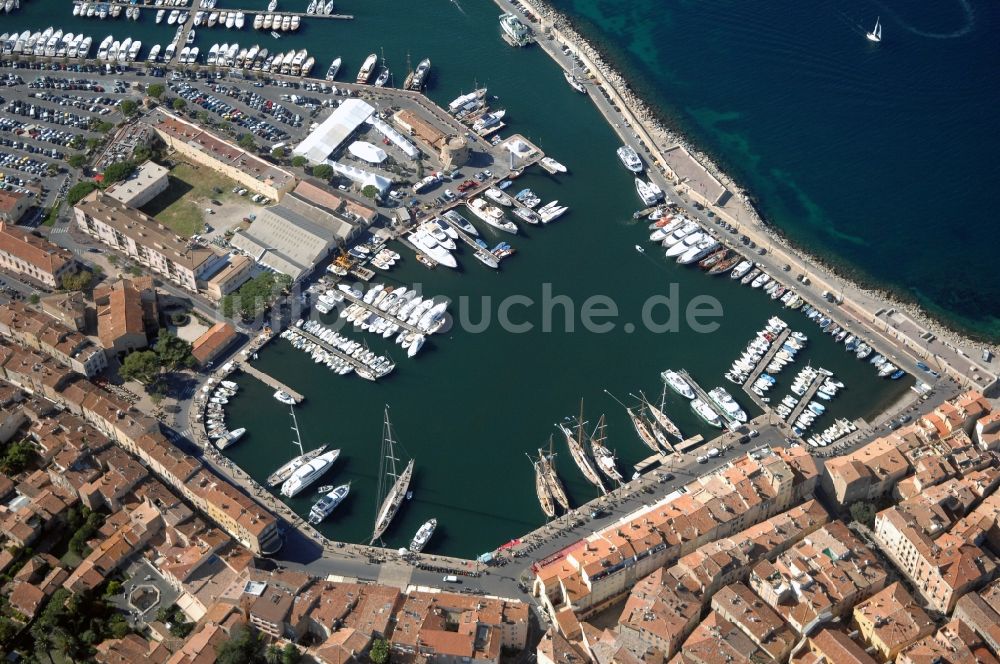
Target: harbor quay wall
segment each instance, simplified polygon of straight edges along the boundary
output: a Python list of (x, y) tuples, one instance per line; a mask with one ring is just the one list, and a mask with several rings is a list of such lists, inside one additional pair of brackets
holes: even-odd
[[(715, 217), (735, 226), (758, 245), (769, 248), (767, 255), (755, 257), (763, 269), (780, 279), (786, 265), (795, 273), (809, 278), (809, 286), (796, 282), (787, 283), (812, 305), (822, 308), (841, 325), (857, 331), (861, 328), (872, 335), (877, 351), (898, 361), (901, 354), (909, 358), (912, 364), (922, 361), (966, 386), (980, 390), (989, 397), (1000, 394), (997, 372), (974, 359), (978, 346), (932, 320), (919, 308), (894, 301), (884, 293), (864, 288), (836, 274), (819, 260), (790, 245), (786, 239), (763, 222), (746, 193), (706, 155), (676, 133), (664, 127), (643, 99), (631, 90), (626, 79), (611, 66), (592, 45), (575, 31), (567, 18), (540, 0), (520, 0), (520, 4), (539, 20), (534, 26), (542, 32), (537, 44), (568, 72), (570, 65), (558, 48), (565, 46), (581, 60), (595, 83), (607, 98), (592, 93), (591, 99), (620, 136), (627, 141), (637, 137), (656, 169), (649, 171), (654, 180), (666, 179), (665, 184), (711, 211)], [(698, 166), (673, 170), (669, 154), (680, 149)], [(838, 295), (841, 306), (821, 305), (822, 291)], [(494, 0), (505, 12), (522, 13), (507, 0)], [(708, 228), (725, 243), (732, 244), (721, 230)], [(694, 177), (698, 170), (704, 170), (704, 176)], [(629, 128), (636, 133), (634, 138), (628, 134)], [(910, 373), (918, 370), (908, 365)]]

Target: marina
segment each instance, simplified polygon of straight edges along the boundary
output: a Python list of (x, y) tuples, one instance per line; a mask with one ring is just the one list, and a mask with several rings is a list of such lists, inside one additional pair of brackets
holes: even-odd
[[(598, 394), (604, 385), (622, 394), (641, 385), (654, 395), (659, 388), (633, 366), (632, 354), (660, 347), (662, 339), (643, 331), (628, 337), (616, 333), (597, 342), (591, 335), (519, 336), (509, 341), (491, 331), (479, 336), (456, 330), (445, 351), (421, 361), (419, 376), (402, 371), (378, 385), (378, 397), (364, 383), (337, 384), (327, 371), (282, 343), (269, 345), (255, 364), (310, 395), (302, 414), (307, 426), (329, 427), (328, 417), (337, 417), (338, 445), (351, 460), (344, 470), (362, 496), (372, 496), (372, 458), (356, 453), (373, 442), (372, 431), (358, 422), (370, 416), (373, 404), (392, 399), (395, 417), (406, 430), (428, 427), (427, 440), (407, 441), (421, 459), (438, 449), (449, 452), (468, 442), (463, 432), (475, 432), (476, 458), (494, 468), (511, 468), (509, 436), (535, 440), (551, 429), (551, 418), (521, 411), (513, 432), (488, 430), (471, 413), (483, 413), (484, 404), (507, 403), (519, 385), (493, 371), (489, 380), (469, 375), (468, 367), (492, 364), (530, 380), (540, 394), (530, 408), (562, 413), (572, 409), (563, 391), (566, 380), (580, 385), (583, 394)], [(609, 288), (624, 311), (639, 308), (645, 287), (626, 293), (562, 264), (562, 254), (615, 263), (630, 284), (648, 284), (666, 272), (687, 293), (708, 293), (725, 304), (727, 325), (723, 331), (706, 337), (683, 332), (672, 335), (666, 355), (676, 364), (682, 361), (696, 375), (722, 375), (721, 362), (689, 349), (709, 344), (723, 359), (740, 346), (759, 317), (753, 309), (781, 310), (779, 303), (755, 301), (762, 293), (734, 287), (732, 280), (707, 280), (702, 273), (649, 262), (635, 254), (629, 218), (636, 204), (635, 191), (614, 154), (621, 142), (613, 136), (601, 136), (586, 150), (559, 134), (566, 117), (590, 117), (576, 106), (590, 103), (567, 86), (558, 71), (552, 81), (568, 98), (555, 97), (563, 117), (553, 120), (536, 113), (512, 92), (520, 85), (519, 61), (500, 60), (511, 71), (490, 78), (491, 90), (502, 95), (512, 123), (523, 123), (526, 135), (543, 137), (546, 150), (558, 155), (570, 172), (554, 178), (540, 168), (525, 172), (508, 193), (528, 187), (546, 200), (561, 199), (586, 212), (541, 233), (534, 233), (520, 254), (515, 268), (500, 282), (492, 270), (428, 271), (407, 260), (394, 269), (393, 278), (410, 285), (423, 282), (424, 288), (451, 298), (470, 293), (507, 294), (530, 291), (531, 285), (553, 280), (555, 292), (580, 297)], [(472, 521), (467, 534), (438, 530), (428, 548), (474, 554), (501, 540), (496, 533), (523, 533), (525, 522), (543, 518), (535, 497), (510, 496), (500, 481), (469, 469), (457, 453), (435, 467), (421, 468), (419, 483), (437, 491), (448, 485), (444, 508), (424, 502), (419, 494), (398, 514), (399, 524), (390, 531), (391, 545), (405, 546), (422, 523), (433, 517), (445, 522)], [(283, 439), (268, 422), (282, 407), (265, 393), (255, 409), (248, 404), (262, 393), (247, 383), (228, 407), (232, 421), (248, 427), (249, 436), (225, 452), (258, 478), (274, 470), (266, 441)], [(854, 363), (851, 389), (836, 406), (843, 416), (867, 415), (906, 386), (876, 385), (868, 363)], [(411, 49), (434, 59), (437, 87), (428, 92), (440, 102), (468, 89), (477, 70), (416, 39)], [(351, 541), (365, 540), (373, 532), (369, 509), (362, 520), (352, 495), (321, 528), (322, 532)], [(606, 429), (624, 468), (650, 454), (634, 434), (626, 413), (611, 412)], [(593, 494), (593, 484), (582, 478), (565, 451), (554, 460), (571, 504), (578, 505)], [(688, 410), (670, 402), (670, 414), (691, 438), (717, 435)], [(425, 392), (454, 405), (447, 427), (434, 421), (430, 406), (405, 403), (416, 392)], [(843, 346), (835, 346), (827, 334), (810, 351), (840, 374), (834, 354), (845, 364)], [(376, 40), (367, 32), (352, 51), (345, 47), (345, 69), (353, 72)], [(565, 353), (595, 358), (585, 375), (577, 368), (554, 367), (555, 356)], [(509, 480), (527, 488), (531, 483), (531, 468), (520, 459)], [(317, 496), (304, 493), (288, 501), (302, 516), (308, 513)], [(513, 56), (533, 63), (532, 49), (506, 49)], [(494, 171), (494, 185), (506, 164), (480, 164)], [(493, 505), (499, 495), (505, 495), (503, 513)], [(417, 212), (426, 218), (439, 214), (440, 209)], [(402, 53), (393, 53), (389, 59), (402, 62)], [(307, 39), (305, 34), (281, 39)]]

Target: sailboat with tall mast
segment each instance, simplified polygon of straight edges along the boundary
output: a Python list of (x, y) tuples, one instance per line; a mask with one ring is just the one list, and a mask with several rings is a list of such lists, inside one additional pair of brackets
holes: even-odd
[(554, 463), (555, 459), (555, 454), (553, 451), (553, 442), (550, 435), (549, 442), (549, 450), (546, 455), (542, 449), (539, 449), (539, 457), (542, 467), (543, 474), (549, 491), (558, 506), (565, 510), (569, 510), (570, 506), (569, 501), (562, 483), (557, 474)]
[(626, 406), (625, 408), (634, 427), (637, 434), (642, 442), (655, 453), (660, 454), (661, 450), (656, 439), (650, 429), (646, 420), (645, 420), (630, 407)]
[(877, 43), (881, 42), (882, 38), (882, 28), (880, 22), (880, 17), (877, 17), (876, 23), (872, 31), (867, 33), (866, 36), (868, 40)]
[(300, 433), (294, 411), (294, 406), (290, 406), (292, 425), (291, 429), (295, 432), (296, 439), (291, 443), (297, 446), (300, 454), (292, 459), (272, 473), (266, 480), (268, 486), (273, 487), (283, 483), (291, 477), (294, 472), (320, 455), (324, 453), (326, 446), (325, 444), (309, 452), (305, 452), (303, 446)]
[(542, 510), (546, 517), (551, 518), (555, 517), (555, 505), (554, 498), (549, 488), (543, 465), (541, 449), (539, 452), (539, 459), (534, 459), (527, 455), (532, 462), (535, 475), (535, 487), (537, 496)]
[(645, 403), (646, 408), (653, 417), (656, 423), (661, 427), (669, 434), (675, 437), (679, 440), (683, 440), (683, 436), (679, 428), (665, 413), (664, 406), (666, 394), (666, 384), (664, 386), (659, 407), (654, 407), (641, 391), (640, 393)]
[(397, 472), (397, 459), (395, 447), (398, 443), (394, 438), (387, 406), (384, 411), (384, 421), (378, 484), (378, 496), (380, 503), (376, 516), (370, 544), (380, 539), (391, 523), (397, 512), (407, 492), (414, 470), (414, 460), (410, 459), (401, 474)]
[(594, 431), (589, 437), (589, 441), (592, 455), (596, 463), (598, 470), (610, 480), (614, 482), (623, 483), (623, 477), (616, 467), (614, 454), (609, 450), (605, 444), (606, 438), (606, 429), (605, 416), (602, 414)]
[(565, 437), (573, 459), (586, 479), (599, 488), (602, 494), (606, 494), (607, 490), (599, 474), (587, 454), (583, 443), (585, 435), (584, 431), (583, 404), (581, 399), (581, 410), (576, 422), (576, 432), (562, 423), (556, 424)]

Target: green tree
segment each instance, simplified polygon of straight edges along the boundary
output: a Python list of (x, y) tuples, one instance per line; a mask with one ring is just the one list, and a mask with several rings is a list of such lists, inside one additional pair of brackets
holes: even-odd
[(211, 124), (211, 115), (207, 111), (203, 110), (199, 110), (196, 114), (196, 118), (203, 124)]
[(103, 177), (103, 186), (107, 186), (116, 182), (124, 180), (130, 176), (137, 166), (133, 160), (126, 160), (124, 161), (116, 162), (110, 165), (104, 170)]
[(29, 297), (29, 303), (33, 304), (34, 305), (38, 304), (40, 301), (40, 296), (36, 293), (32, 293)]
[(281, 646), (275, 643), (271, 643), (266, 648), (263, 655), (264, 659), (267, 664), (281, 664), (282, 660), (282, 650)]
[(284, 159), (287, 155), (287, 150), (283, 147), (276, 147), (271, 150), (271, 156), (276, 159), (280, 160)]
[(239, 136), (238, 141), (238, 145), (242, 148), (247, 151), (255, 151), (257, 147), (254, 139), (252, 134), (248, 133), (244, 133)]
[(81, 556), (87, 554), (87, 548), (86, 544), (102, 525), (104, 518), (101, 512), (87, 511), (85, 519), (83, 523), (74, 533), (71, 537), (69, 543), (70, 550)]
[(173, 109), (177, 111), (181, 111), (185, 108), (187, 104), (186, 100), (179, 98), (174, 98), (171, 104)]
[(870, 528), (874, 527), (876, 511), (872, 504), (864, 501), (855, 501), (850, 507), (850, 513), (853, 520), (865, 525)]
[(133, 158), (138, 164), (149, 160), (152, 156), (152, 151), (148, 146), (142, 145), (136, 145), (133, 151)]
[(292, 280), (285, 275), (265, 272), (242, 285), (239, 290), (226, 296), (222, 301), (221, 306), (223, 315), (230, 318), (238, 314), (244, 320), (249, 321), (255, 319), (274, 303), (280, 293), (291, 285)]
[(328, 164), (318, 164), (312, 168), (311, 174), (315, 177), (324, 180), (328, 180), (332, 177), (334, 172), (332, 167)]
[(13, 443), (8, 447), (0, 462), (0, 471), (7, 475), (13, 475), (21, 472), (27, 468), (35, 455), (35, 450), (33, 445), (29, 440), (25, 439), (20, 441)]
[(121, 592), (122, 588), (122, 584), (117, 580), (109, 581), (105, 589), (104, 596), (107, 597), (111, 597), (117, 595)]
[(79, 182), (71, 187), (67, 193), (67, 201), (72, 205), (74, 205), (97, 188), (97, 185), (93, 182), (88, 180)]
[(125, 117), (129, 117), (135, 114), (138, 109), (138, 105), (134, 100), (128, 99), (123, 99), (120, 104), (120, 109), (122, 113)]
[(384, 639), (379, 638), (374, 640), (369, 653), (369, 659), (375, 664), (386, 664), (389, 660), (389, 647), (388, 642)]
[(218, 664), (246, 664), (254, 662), (259, 656), (262, 644), (258, 634), (250, 627), (244, 624), (239, 624), (231, 630), (230, 638), (216, 647), (216, 660)]
[(134, 351), (125, 356), (120, 369), (120, 375), (127, 380), (135, 380), (147, 386), (151, 385), (159, 378), (160, 368), (160, 361), (156, 352), (148, 351)]
[(307, 162), (306, 158), (300, 155), (297, 155), (292, 158), (291, 162), (293, 167), (300, 168), (306, 166)]
[(372, 200), (376, 199), (379, 195), (379, 189), (373, 185), (367, 185), (361, 191), (362, 195)]
[(281, 664), (298, 664), (302, 658), (302, 654), (294, 644), (287, 642), (281, 652)]
[(131, 630), (125, 617), (121, 614), (115, 612), (109, 619), (106, 625), (110, 638), (120, 639), (127, 635)]
[(70, 154), (66, 159), (67, 163), (73, 168), (80, 169), (87, 163), (87, 159), (85, 155), (81, 153)]
[(80, 270), (76, 272), (64, 274), (61, 279), (61, 285), (64, 290), (79, 291), (84, 291), (89, 287), (93, 279), (93, 274), (86, 270)]
[(191, 353), (192, 347), (190, 343), (167, 331), (162, 331), (158, 336), (154, 349), (159, 361), (160, 366), (169, 371), (193, 367), (195, 361)]
[(157, 99), (161, 98), (165, 91), (165, 87), (163, 84), (155, 83), (149, 85), (146, 90), (146, 94), (151, 97)]
[(115, 125), (112, 123), (95, 117), (91, 119), (90, 125), (91, 129), (100, 133), (107, 133), (113, 129)]
[(7, 646), (19, 631), (18, 627), (8, 618), (5, 616), (0, 616), (0, 645)]

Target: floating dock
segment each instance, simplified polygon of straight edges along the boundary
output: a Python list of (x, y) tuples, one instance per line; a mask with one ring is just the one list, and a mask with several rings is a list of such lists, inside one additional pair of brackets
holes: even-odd
[(243, 371), (276, 390), (282, 390), (292, 397), (298, 404), (306, 398), (303, 395), (269, 375), (257, 369), (246, 362), (241, 362), (238, 366)]

